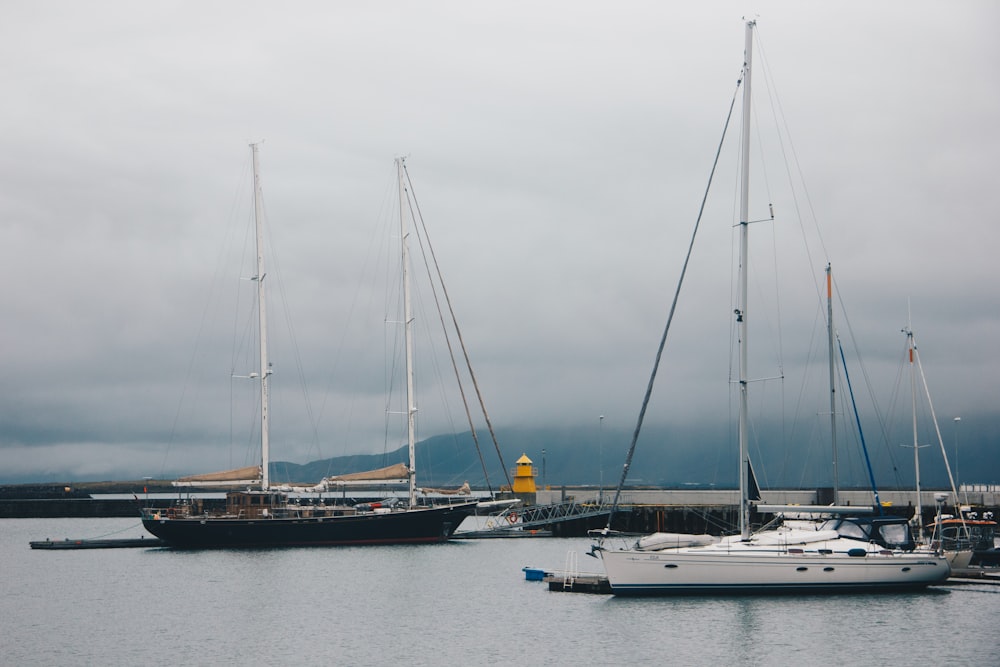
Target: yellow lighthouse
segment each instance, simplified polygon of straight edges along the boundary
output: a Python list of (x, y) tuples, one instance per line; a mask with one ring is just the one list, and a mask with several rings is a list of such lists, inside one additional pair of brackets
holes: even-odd
[(512, 492), (526, 502), (533, 504), (535, 500), (536, 488), (535, 480), (537, 473), (532, 464), (532, 460), (528, 458), (524, 453), (516, 462), (516, 467), (512, 487)]

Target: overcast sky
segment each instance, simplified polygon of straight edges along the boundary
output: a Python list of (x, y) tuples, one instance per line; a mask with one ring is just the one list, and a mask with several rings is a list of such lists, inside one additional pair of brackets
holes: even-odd
[[(235, 208), (246, 205), (248, 144), (259, 140), (268, 223), (300, 357), (275, 355), (274, 458), (297, 461), (379, 449), (377, 427), (383, 367), (366, 368), (360, 342), (385, 335), (348, 322), (393, 181), (393, 158), (404, 154), (494, 423), (498, 426), (596, 424), (628, 430), (635, 418), (742, 62), (745, 13), (757, 15), (766, 75), (755, 76), (755, 105), (762, 113), (779, 106), (791, 141), (755, 173), (751, 218), (765, 218), (773, 202), (777, 221), (753, 226), (765, 249), (809, 251), (807, 259), (779, 260), (777, 276), (807, 296), (781, 305), (783, 331), (758, 334), (758, 348), (780, 349), (788, 378), (803, 359), (795, 340), (816, 337), (816, 287), (828, 260), (876, 392), (892, 403), (909, 309), (939, 418), (998, 412), (1000, 309), (995, 267), (999, 239), (996, 156), (1000, 154), (1000, 42), (995, 35), (1000, 9), (995, 2), (446, 2), (173, 2), (7, 2), (0, 12), (0, 128), (0, 263), (5, 287), (0, 292), (0, 463), (4, 476), (42, 474), (133, 476), (213, 466), (234, 458), (229, 441), (230, 353), (215, 367), (198, 355), (222, 345), (207, 333), (209, 298)], [(651, 418), (661, 422), (726, 418), (735, 159), (726, 151), (699, 239)], [(302, 393), (295, 366), (302, 365), (318, 426), (283, 408), (278, 392)], [(808, 195), (793, 201), (778, 194), (787, 172), (803, 178)], [(421, 414), (421, 437), (449, 428), (443, 421)], [(215, 375), (219, 397), (192, 387), (196, 378)], [(193, 415), (191, 402), (216, 409), (214, 418)], [(761, 361), (751, 372), (764, 378), (780, 373)], [(794, 395), (801, 381), (788, 379), (783, 392)], [(722, 412), (708, 396), (722, 389)]]

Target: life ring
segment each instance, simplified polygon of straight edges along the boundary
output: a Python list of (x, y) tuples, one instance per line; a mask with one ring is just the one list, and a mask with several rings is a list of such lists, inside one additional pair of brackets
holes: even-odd
[(512, 524), (516, 523), (518, 520), (518, 516), (516, 512), (510, 512), (507, 516), (507, 521)]

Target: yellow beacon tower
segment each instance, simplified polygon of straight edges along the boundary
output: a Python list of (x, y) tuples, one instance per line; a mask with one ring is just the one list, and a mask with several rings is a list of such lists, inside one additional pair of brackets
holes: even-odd
[(536, 491), (536, 487), (535, 480), (537, 473), (532, 464), (532, 460), (528, 458), (526, 454), (523, 454), (516, 462), (516, 467), (512, 487), (513, 493), (526, 500), (522, 494), (531, 495), (531, 502), (533, 502)]

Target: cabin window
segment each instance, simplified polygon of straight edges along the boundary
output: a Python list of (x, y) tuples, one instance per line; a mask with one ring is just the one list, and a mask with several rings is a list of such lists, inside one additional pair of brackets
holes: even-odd
[(860, 526), (854, 523), (846, 521), (845, 520), (837, 529), (839, 535), (846, 538), (863, 540), (867, 540), (868, 536), (865, 530)]
[(909, 539), (907, 528), (905, 524), (888, 524), (880, 526), (879, 531), (884, 543), (888, 545), (904, 545), (908, 543)]

